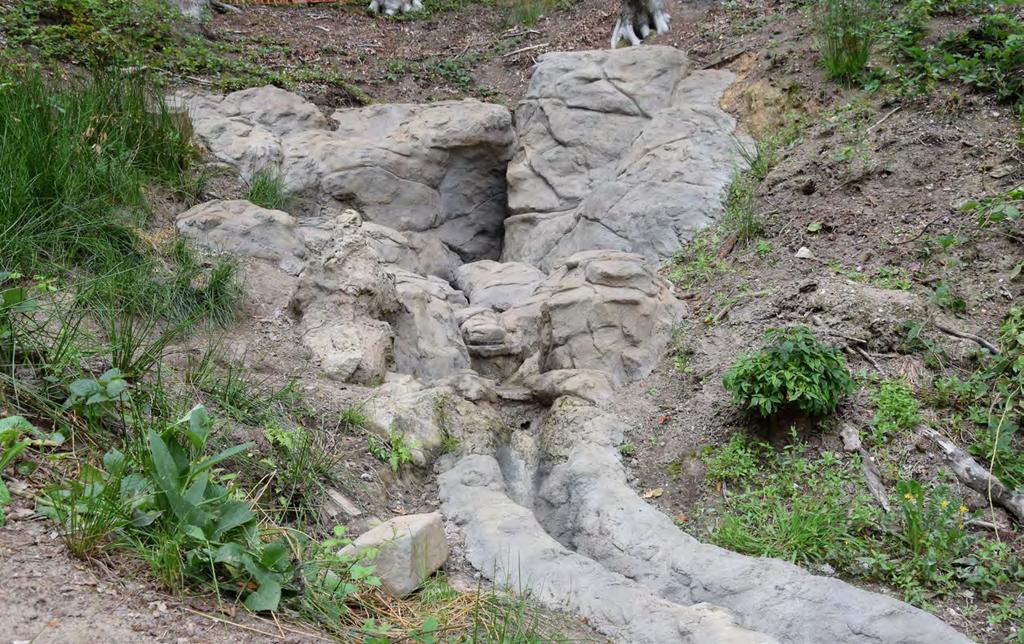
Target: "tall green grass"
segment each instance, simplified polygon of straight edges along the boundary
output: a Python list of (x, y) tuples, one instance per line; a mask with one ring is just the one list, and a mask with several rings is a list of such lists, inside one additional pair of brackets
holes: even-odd
[(187, 128), (171, 114), (144, 81), (130, 78), (94, 79), (55, 84), (45, 82), (37, 73), (25, 72), (0, 83), (0, 114), (4, 115), (0, 130), (0, 268), (27, 274), (46, 272), (56, 266), (79, 266), (97, 273), (108, 273), (145, 262), (145, 255), (134, 229), (145, 221), (147, 210), (142, 186), (155, 181), (174, 186), (187, 175), (194, 155)]
[(819, 0), (816, 8), (815, 17), (818, 45), (827, 74), (831, 79), (846, 84), (852, 83), (860, 77), (866, 66), (877, 36), (876, 31), (879, 13), (878, 0)]

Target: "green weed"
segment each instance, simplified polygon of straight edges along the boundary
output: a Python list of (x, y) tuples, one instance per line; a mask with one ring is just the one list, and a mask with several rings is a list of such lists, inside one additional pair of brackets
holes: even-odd
[(403, 432), (393, 429), (388, 432), (387, 437), (381, 437), (375, 434), (367, 434), (368, 451), (380, 461), (388, 464), (393, 472), (397, 472), (401, 467), (413, 461), (412, 452), (416, 444)]
[(872, 395), (872, 401), (876, 409), (875, 414), (871, 422), (870, 442), (876, 445), (882, 444), (890, 437), (895, 434), (913, 429), (920, 421), (917, 401), (912, 390), (905, 382), (889, 380), (881, 383), (878, 389)]
[(787, 408), (792, 408), (810, 416), (822, 416), (834, 412), (842, 397), (853, 390), (854, 384), (840, 351), (821, 343), (805, 326), (785, 329), (769, 329), (765, 335), (765, 346), (760, 352), (740, 357), (723, 377), (723, 385), (732, 394), (734, 402), (742, 407), (756, 412), (763, 418), (770, 417)]
[(804, 564), (828, 564), (845, 576), (882, 582), (898, 588), (907, 600), (925, 608), (937, 597), (947, 596), (967, 586), (991, 601), (1016, 595), (1024, 578), (1024, 570), (1006, 545), (967, 533), (964, 526), (971, 515), (966, 507), (943, 487), (928, 488), (912, 480), (898, 482), (893, 511), (885, 514), (863, 488), (858, 457), (844, 458), (828, 452), (812, 455), (805, 444), (789, 445), (780, 452), (765, 443), (737, 434), (726, 444), (705, 454), (708, 476), (722, 495), (715, 512), (698, 510), (684, 527), (699, 532), (706, 529), (712, 542), (743, 553), (780, 558)]
[(680, 287), (687, 290), (699, 287), (725, 272), (727, 267), (717, 256), (720, 240), (716, 232), (711, 229), (706, 229), (697, 233), (688, 245), (677, 254), (672, 260), (672, 268), (668, 278)]

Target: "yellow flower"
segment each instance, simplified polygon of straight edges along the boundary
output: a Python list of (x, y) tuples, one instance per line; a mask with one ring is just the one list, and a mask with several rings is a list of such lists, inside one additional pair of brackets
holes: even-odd
[(962, 505), (959, 508), (959, 512), (962, 514), (964, 514), (968, 512), (968, 508), (966, 506)]
[(909, 493), (905, 493), (904, 498), (909, 501), (911, 501), (915, 500), (915, 499), (914, 495), (908, 492)]
[(941, 507), (944, 509), (949, 505), (949, 501), (947, 500), (942, 500), (940, 503)]

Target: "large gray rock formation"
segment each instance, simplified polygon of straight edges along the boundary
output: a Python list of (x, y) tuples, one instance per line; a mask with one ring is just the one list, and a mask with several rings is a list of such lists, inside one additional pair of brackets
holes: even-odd
[[(432, 380), (454, 374), (470, 365), (455, 312), (467, 304), (465, 297), (439, 277), (415, 275), (401, 267), (430, 261), (430, 253), (417, 255), (417, 247), (406, 246), (410, 237), (380, 225), (366, 224), (354, 210), (298, 220), (284, 212), (262, 208), (244, 200), (218, 201), (203, 203), (181, 214), (176, 221), (179, 233), (209, 251), (243, 257), (270, 265), (293, 279), (285, 296), (296, 321), (296, 331), (324, 375), (342, 381), (363, 383), (380, 382), (392, 370)], [(428, 250), (440, 246), (437, 241), (425, 243)]]
[(668, 517), (641, 499), (629, 485), (615, 446), (626, 426), (618, 418), (578, 399), (562, 398), (552, 405), (546, 417), (497, 446), (494, 453), (466, 456), (438, 478), (444, 513), (463, 528), (468, 559), (478, 568), (552, 606), (568, 605), (601, 631), (623, 642), (731, 642), (694, 617), (696, 607), (717, 606), (713, 628), (727, 628), (732, 637), (757, 637), (739, 627), (760, 633), (763, 641), (857, 643), (965, 643), (969, 641), (937, 618), (891, 597), (862, 590), (832, 578), (815, 576), (796, 566), (778, 560), (749, 557), (701, 543), (679, 530)]
[(544, 54), (539, 60), (526, 95), (515, 110), (517, 149), (508, 169), (508, 196), (510, 216), (505, 223), (504, 261), (520, 261), (548, 270), (576, 252), (598, 249), (618, 249), (642, 254), (652, 262), (672, 255), (698, 230), (720, 214), (722, 192), (742, 158), (733, 133), (735, 121), (718, 107), (719, 97), (732, 78), (728, 72), (693, 70), (685, 54), (671, 47), (646, 47), (615, 50)]
[(182, 96), (197, 135), (216, 158), (236, 167), (246, 180), (261, 169), (280, 174), (289, 190), (321, 202), (332, 200), (359, 210), (367, 220), (399, 231), (428, 235), (445, 244), (464, 261), (498, 258), (501, 248), (502, 226), (506, 208), (505, 171), (512, 144), (511, 116), (506, 108), (473, 100), (417, 105), (390, 104), (338, 110), (327, 120), (315, 105), (292, 93), (272, 87), (260, 87), (222, 96)]
[[(537, 354), (537, 372), (566, 369), (589, 369), (605, 371), (616, 386), (641, 378), (651, 372), (671, 338), (672, 328), (683, 314), (684, 308), (668, 283), (654, 272), (640, 255), (612, 250), (580, 252), (566, 259), (539, 285), (530, 287), (535, 293), (500, 313), (477, 306), (461, 312), (461, 328), (470, 353), (481, 359), (517, 356), (505, 365), (515, 370), (526, 357)], [(485, 289), (473, 283), (473, 291), (487, 293)], [(490, 270), (491, 274), (503, 275), (505, 271)]]
[(389, 272), (394, 276), (400, 308), (391, 318), (395, 332), (395, 355), (396, 371), (411, 374), (428, 381), (443, 377), (470, 366), (470, 360), (454, 312), (467, 304), (465, 297), (442, 279), (431, 276), (425, 277), (400, 269), (390, 268)]

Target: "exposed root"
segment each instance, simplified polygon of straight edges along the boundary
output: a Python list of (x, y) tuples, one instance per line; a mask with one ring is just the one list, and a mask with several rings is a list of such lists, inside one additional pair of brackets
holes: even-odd
[(993, 355), (1001, 354), (997, 347), (990, 342), (981, 337), (971, 333), (953, 329), (936, 322), (934, 327), (942, 332), (959, 338), (971, 340), (975, 342), (987, 350)]

